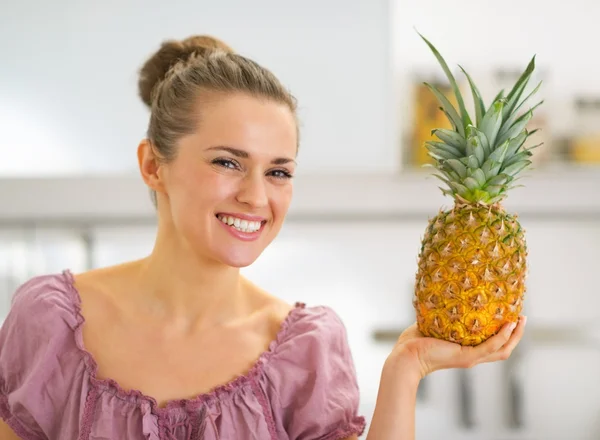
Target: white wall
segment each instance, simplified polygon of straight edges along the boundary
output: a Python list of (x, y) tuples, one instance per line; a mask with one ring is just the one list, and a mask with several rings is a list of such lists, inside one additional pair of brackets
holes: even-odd
[(193, 33), (210, 33), (223, 39), (241, 53), (252, 57), (270, 68), (289, 86), (300, 101), (303, 138), (300, 173), (312, 173), (393, 171), (396, 166), (392, 126), (390, 85), (392, 80), (387, 0), (307, 0), (300, 2), (283, 2), (275, 0), (173, 1), (145, 0), (88, 2), (27, 0), (3, 6), (0, 18), (0, 155), (7, 160), (0, 161), (0, 175), (120, 172), (136, 169), (135, 149), (146, 128), (147, 112), (137, 97), (136, 72), (144, 60), (166, 38), (184, 38)]

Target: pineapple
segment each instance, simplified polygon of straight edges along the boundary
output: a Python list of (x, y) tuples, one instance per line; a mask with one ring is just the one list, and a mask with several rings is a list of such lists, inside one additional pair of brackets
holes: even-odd
[(418, 327), (423, 334), (468, 346), (478, 345), (496, 333), (506, 322), (516, 322), (523, 307), (527, 267), (527, 249), (524, 231), (515, 215), (506, 211), (502, 205), (508, 191), (513, 188), (518, 175), (531, 164), (531, 150), (540, 144), (525, 149), (525, 141), (537, 130), (529, 131), (526, 127), (539, 103), (519, 115), (523, 105), (541, 87), (541, 82), (521, 100), (535, 65), (535, 55), (507, 95), (501, 90), (487, 108), (481, 95), (469, 74), (459, 66), (467, 79), (473, 96), (475, 121), (471, 119), (455, 80), (445, 61), (436, 49), (426, 38), (419, 34), (434, 54), (449, 80), (458, 104), (457, 110), (436, 87), (426, 84), (440, 102), (442, 110), (452, 125), (452, 129), (439, 128), (431, 131), (439, 140), (426, 141), (427, 152), (434, 160), (435, 176), (445, 183), (446, 187), (440, 188), (444, 194), (453, 197), (452, 209), (441, 209), (428, 223), (420, 248), (413, 303), (416, 313)]

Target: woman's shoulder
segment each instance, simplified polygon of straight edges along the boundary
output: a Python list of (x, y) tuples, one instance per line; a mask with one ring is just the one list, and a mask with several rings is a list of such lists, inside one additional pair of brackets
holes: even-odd
[(51, 327), (67, 323), (73, 330), (78, 324), (78, 313), (80, 302), (72, 283), (73, 279), (72, 273), (67, 269), (59, 273), (51, 273), (39, 275), (30, 278), (17, 287), (11, 299), (8, 313), (2, 326), (13, 325), (19, 326), (19, 330), (25, 330), (25, 327), (41, 329), (52, 331)]
[[(74, 376), (82, 357), (73, 354), (78, 352), (76, 332), (81, 323), (78, 311), (79, 303), (73, 288), (69, 270), (59, 273), (39, 275), (27, 280), (18, 287), (12, 297), (9, 310), (0, 328), (0, 419), (6, 420), (15, 431), (23, 433), (24, 438), (39, 438), (44, 430), (43, 424), (52, 424), (54, 420), (50, 416), (53, 410), (60, 411), (52, 405), (63, 401), (71, 388), (62, 378)], [(40, 399), (41, 394), (50, 395), (49, 399)]]
[(333, 368), (340, 362), (345, 363), (353, 374), (353, 364), (351, 351), (349, 344), (346, 325), (334, 308), (326, 305), (311, 305), (301, 302), (296, 302), (284, 321), (278, 335), (271, 348), (273, 353), (273, 367), (277, 368), (282, 364), (290, 364), (302, 365), (308, 368), (320, 366), (329, 368)]
[(266, 366), (263, 387), (271, 402), (277, 402), (274, 412), (275, 422), (292, 438), (300, 439), (309, 438), (344, 438), (362, 434), (366, 426), (365, 418), (358, 414), (360, 398), (359, 388), (353, 359), (347, 335), (346, 326), (339, 314), (331, 306), (321, 305), (310, 306), (304, 303), (297, 303), (284, 322), (280, 335), (272, 351), (273, 356)]

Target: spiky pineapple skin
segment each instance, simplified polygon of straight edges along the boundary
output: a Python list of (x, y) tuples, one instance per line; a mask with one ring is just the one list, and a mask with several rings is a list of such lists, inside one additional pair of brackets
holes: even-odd
[(421, 245), (415, 283), (415, 295), (413, 302), (416, 312), (418, 328), (425, 336), (434, 337), (467, 346), (478, 345), (497, 333), (506, 322), (517, 322), (522, 309), (526, 287), (525, 281), (527, 274), (527, 249), (524, 231), (515, 216), (507, 213), (500, 205), (484, 206), (457, 202), (452, 209), (440, 212), (429, 220)]

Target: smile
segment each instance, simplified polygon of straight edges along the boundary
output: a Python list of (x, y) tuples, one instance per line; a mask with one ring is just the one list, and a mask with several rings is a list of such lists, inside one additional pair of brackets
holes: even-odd
[(254, 221), (243, 219), (236, 217), (222, 214), (218, 214), (217, 217), (221, 222), (228, 226), (241, 232), (248, 233), (254, 233), (260, 230), (262, 226), (266, 221)]

